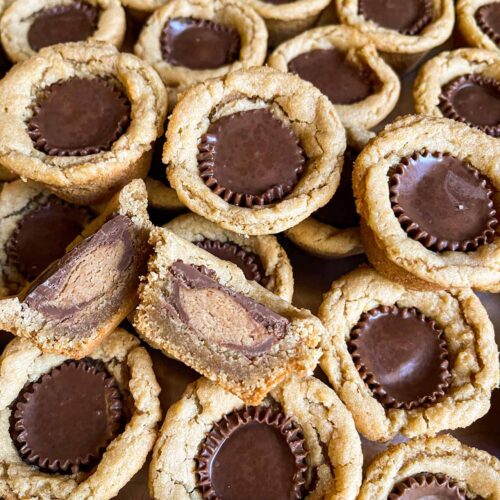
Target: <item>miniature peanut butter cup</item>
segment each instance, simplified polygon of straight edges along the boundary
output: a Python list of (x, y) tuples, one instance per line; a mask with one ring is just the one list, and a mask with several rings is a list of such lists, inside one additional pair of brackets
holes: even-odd
[(86, 208), (73, 205), (51, 196), (44, 202), (36, 205), (21, 218), (7, 243), (5, 247), (9, 262), (13, 264), (26, 279), (30, 281), (37, 277), (47, 266), (64, 255), (66, 247), (79, 235), (91, 218), (91, 214)]
[(431, 153), (423, 150), (405, 158), (394, 168), (390, 178), (390, 199), (393, 211), (403, 228), (409, 236), (433, 251), (473, 251), (493, 240), (498, 222), (493, 201), (493, 189), (488, 180), (467, 162), (445, 153)]
[(112, 145), (128, 128), (130, 121), (130, 104), (124, 93), (112, 82), (103, 78), (79, 78), (75, 77), (52, 85), (42, 91), (34, 106), (33, 115), (28, 121), (28, 131), (36, 149), (52, 156), (84, 156), (110, 150)]
[[(220, 284), (214, 271), (202, 266), (193, 266), (178, 260), (171, 266), (172, 284), (167, 306), (170, 315), (177, 318), (201, 338), (229, 349), (237, 351), (251, 358), (267, 352), (286, 335), (289, 325), (288, 319), (276, 313), (267, 307), (244, 295)], [(234, 318), (239, 318), (238, 328), (234, 329)]]
[(450, 384), (451, 375), (448, 369), (449, 364), (447, 344), (443, 332), (432, 319), (426, 317), (415, 308), (400, 308), (396, 306), (381, 306), (364, 313), (351, 331), (348, 349), (361, 377), (376, 397), (384, 407), (410, 410), (419, 407), (424, 407), (434, 404), (439, 397), (444, 395)]
[(119, 434), (124, 416), (122, 398), (116, 380), (107, 372), (102, 363), (86, 358), (80, 361), (67, 361), (24, 388), (13, 405), (10, 426), (10, 433), (14, 444), (25, 462), (47, 472), (66, 474), (75, 474), (81, 471), (89, 471), (98, 463), (109, 443)]
[(432, 0), (411, 0), (403, 2), (398, 1), (376, 0), (359, 0), (359, 14), (368, 20), (370, 20), (383, 27), (397, 31), (402, 34), (407, 35), (418, 35), (433, 19)]
[(500, 81), (477, 74), (467, 74), (456, 78), (443, 87), (439, 100), (439, 107), (444, 116), (467, 124), (477, 128), (494, 137), (500, 137)]
[(36, 15), (27, 33), (28, 43), (34, 51), (38, 51), (44, 47), (60, 43), (81, 41), (85, 40), (91, 36), (97, 28), (99, 13), (99, 9), (88, 3), (81, 1), (75, 1), (72, 3), (53, 7), (41, 10)]
[(500, 3), (496, 2), (494, 2), (484, 5), (477, 9), (475, 16), (476, 21), (481, 30), (498, 45), (500, 44)]
[(196, 70), (213, 69), (231, 64), (238, 59), (241, 45), (240, 36), (234, 28), (205, 19), (181, 18), (176, 18), (168, 20), (162, 31), (160, 43), (163, 57), (166, 61), (175, 66), (182, 66)]
[(362, 68), (356, 66), (348, 61), (345, 53), (335, 48), (329, 49), (316, 49), (300, 54), (288, 63), (289, 70), (297, 74), (303, 79), (312, 83), (335, 104), (351, 104), (361, 101), (373, 93), (373, 87), (369, 73)]
[(388, 498), (390, 500), (407, 500), (428, 499), (445, 500), (450, 499), (461, 500), (465, 500), (467, 497), (463, 489), (455, 482), (445, 475), (441, 474), (436, 474), (422, 473), (408, 478), (400, 482), (394, 487)]
[(298, 182), (305, 168), (305, 155), (293, 131), (282, 121), (278, 119), (266, 108), (235, 113), (221, 118), (210, 125), (199, 146), (198, 162), (201, 177), (214, 193), (233, 205), (249, 207), (269, 204), (280, 200), (290, 193)]
[(302, 428), (290, 417), (282, 413), (279, 408), (260, 406), (247, 407), (224, 416), (207, 434), (197, 457), (197, 485), (205, 499), (213, 500), (220, 499), (242, 500), (250, 498), (281, 500), (299, 499), (303, 497), (307, 466), (306, 459), (308, 454)]
[(237, 244), (229, 242), (223, 242), (206, 239), (197, 243), (197, 246), (209, 252), (219, 258), (223, 260), (229, 261), (235, 264), (244, 272), (245, 276), (248, 280), (252, 280), (261, 283), (264, 277), (264, 272), (262, 263), (258, 255), (254, 253), (245, 250)]

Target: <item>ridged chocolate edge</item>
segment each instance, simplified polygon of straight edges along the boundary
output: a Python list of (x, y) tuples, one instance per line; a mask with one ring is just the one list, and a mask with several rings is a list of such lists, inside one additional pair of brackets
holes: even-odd
[(443, 474), (437, 474), (421, 473), (406, 479), (395, 485), (388, 497), (388, 500), (397, 500), (403, 497), (408, 490), (414, 490), (426, 486), (443, 488), (456, 495), (456, 497), (465, 500), (467, 498), (464, 490), (453, 480)]
[(490, 4), (485, 4), (478, 8), (474, 16), (477, 24), (482, 31), (497, 45), (500, 45), (500, 34), (491, 28), (487, 22), (485, 12), (489, 9), (494, 7), (495, 3), (493, 2)]
[(200, 490), (203, 498), (210, 500), (218, 500), (219, 498), (212, 485), (210, 477), (211, 460), (225, 440), (238, 428), (254, 421), (274, 427), (283, 435), (294, 457), (297, 470), (293, 479), (293, 495), (289, 498), (302, 499), (308, 466), (306, 460), (308, 453), (302, 428), (294, 419), (275, 408), (262, 406), (255, 407), (246, 407), (226, 415), (208, 432), (196, 458), (196, 466), (197, 486)]
[(36, 117), (46, 99), (54, 89), (73, 79), (64, 80), (54, 83), (42, 91), (33, 105), (33, 116), (27, 121), (28, 133), (36, 149), (50, 156), (57, 156), (61, 157), (70, 156), (84, 156), (97, 154), (103, 151), (109, 151), (113, 143), (121, 137), (127, 130), (131, 122), (131, 104), (123, 91), (115, 84), (107, 79), (98, 76), (93, 79), (100, 80), (104, 85), (108, 86), (117, 97), (118, 101), (122, 102), (127, 111), (118, 122), (116, 129), (111, 139), (101, 145), (94, 147), (86, 147), (73, 149), (65, 148), (51, 147), (43, 136), (38, 126), (31, 121)]
[(475, 73), (471, 73), (456, 78), (444, 86), (439, 97), (439, 108), (445, 117), (449, 118), (480, 130), (493, 137), (500, 137), (500, 124), (494, 125), (488, 125), (480, 126), (469, 121), (460, 115), (454, 108), (452, 100), (454, 94), (462, 85), (469, 83), (480, 85), (493, 87), (496, 91), (500, 93), (500, 81), (493, 78), (483, 76)]
[[(394, 305), (392, 306), (380, 306), (363, 313), (358, 322), (351, 331), (351, 335), (347, 345), (355, 366), (361, 378), (369, 388), (377, 399), (384, 407), (388, 409), (392, 408), (410, 410), (420, 407), (428, 407), (435, 403), (437, 399), (443, 396), (450, 385), (451, 379), (451, 374), (449, 370), (449, 354), (443, 330), (436, 325), (435, 321), (425, 316), (415, 308), (401, 308)], [(375, 316), (380, 312), (386, 314), (401, 315), (404, 317), (410, 315), (423, 322), (428, 324), (431, 329), (435, 331), (438, 339), (438, 345), (440, 352), (439, 359), (441, 360), (440, 367), (441, 371), (440, 382), (434, 391), (430, 394), (419, 398), (415, 401), (402, 402), (397, 400), (388, 394), (381, 383), (377, 381), (374, 374), (367, 369), (357, 351), (358, 347), (357, 341), (363, 334), (370, 317)]]
[[(123, 414), (123, 405), (121, 395), (116, 380), (105, 369), (100, 367), (101, 362), (88, 358), (80, 360), (69, 360), (54, 368), (49, 372), (43, 375), (36, 381), (23, 388), (13, 406), (11, 416), (11, 430), (13, 443), (26, 464), (37, 466), (40, 470), (54, 473), (75, 474), (90, 464), (92, 460), (99, 460), (104, 450), (119, 433)], [(48, 458), (39, 456), (36, 451), (31, 449), (26, 441), (26, 429), (23, 422), (23, 414), (24, 410), (34, 392), (56, 373), (69, 368), (77, 370), (82, 370), (102, 378), (105, 382), (106, 398), (109, 412), (108, 419), (110, 438), (105, 446), (95, 450), (82, 457), (78, 457), (75, 461), (67, 460), (63, 463), (59, 460), (49, 462)]]
[(97, 29), (99, 13), (99, 9), (95, 6), (86, 2), (79, 0), (75, 0), (72, 4), (58, 5), (43, 9), (35, 15), (56, 15), (62, 13), (68, 12), (72, 10), (80, 10), (86, 15), (94, 29)]
[[(209, 138), (213, 133), (207, 133), (202, 136), (201, 141), (198, 147), (199, 153), (197, 157), (200, 174), (205, 183), (215, 194), (219, 196), (227, 202), (236, 206), (243, 206), (249, 208), (253, 206), (264, 206), (281, 200), (292, 191), (299, 181), (302, 174), (305, 168), (305, 160), (304, 153), (291, 129), (282, 121), (281, 126), (293, 139), (296, 144), (296, 148), (297, 157), (301, 159), (295, 170), (295, 180), (292, 184), (286, 185), (281, 184), (273, 186), (260, 195), (256, 195), (244, 193), (237, 193), (226, 187), (219, 184), (215, 176), (214, 169), (216, 145)], [(245, 111), (251, 113), (259, 110)], [(231, 115), (228, 118), (233, 119)]]
[(394, 167), (389, 179), (389, 184), (390, 200), (393, 211), (401, 226), (410, 237), (417, 241), (430, 250), (439, 252), (448, 251), (460, 251), (465, 252), (477, 250), (480, 246), (492, 242), (495, 236), (498, 223), (497, 214), (494, 206), (493, 197), (493, 190), (485, 177), (484, 177), (466, 161), (463, 162), (479, 181), (481, 186), (487, 191), (488, 205), (490, 209), (490, 219), (482, 233), (474, 238), (462, 241), (450, 241), (436, 237), (421, 228), (419, 224), (412, 220), (406, 213), (404, 208), (399, 203), (399, 186), (403, 175), (411, 160), (416, 161), (420, 158), (432, 156), (436, 158), (447, 156), (452, 156), (448, 153), (443, 153), (437, 152), (431, 153), (424, 149), (422, 152), (416, 152), (411, 155), (401, 159), (399, 164)]

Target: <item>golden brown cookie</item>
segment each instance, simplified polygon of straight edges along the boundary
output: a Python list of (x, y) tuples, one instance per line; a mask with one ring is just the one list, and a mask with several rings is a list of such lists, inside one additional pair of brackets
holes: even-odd
[(498, 22), (498, 18), (500, 10), (500, 2), (493, 0), (459, 0), (456, 5), (457, 23), (461, 34), (470, 46), (491, 50), (499, 51), (500, 39), (500, 32)]
[(490, 406), (491, 392), (498, 385), (500, 373), (493, 326), (484, 307), (471, 290), (428, 292), (415, 291), (387, 280), (371, 268), (360, 268), (333, 282), (330, 290), (325, 296), (318, 314), (328, 332), (322, 339), (323, 356), (320, 364), (339, 396), (353, 415), (358, 431), (372, 441), (386, 441), (393, 438), (399, 433), (412, 437), (468, 426), (488, 412)]

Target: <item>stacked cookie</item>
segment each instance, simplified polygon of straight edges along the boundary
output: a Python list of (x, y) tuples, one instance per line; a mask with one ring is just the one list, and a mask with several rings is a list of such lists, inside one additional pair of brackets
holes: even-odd
[[(150, 497), (161, 499), (412, 499), (417, 498), (500, 499), (500, 461), (439, 432), (469, 427), (489, 412), (500, 372), (494, 326), (475, 291), (500, 293), (500, 80), (498, 56), (498, 2), (435, 0), (308, 0), (82, 0), (0, 0), (0, 180), (4, 182), (0, 194), (0, 498), (73, 499), (141, 498), (145, 483), (131, 478), (145, 466)], [(456, 7), (461, 34), (473, 47), (440, 52), (420, 67), (414, 86), (415, 113), (400, 117), (401, 93), (416, 76), (408, 73), (452, 34)], [(376, 442), (383, 451), (362, 473)], [(306, 281), (313, 283), (313, 301), (306, 297)]]

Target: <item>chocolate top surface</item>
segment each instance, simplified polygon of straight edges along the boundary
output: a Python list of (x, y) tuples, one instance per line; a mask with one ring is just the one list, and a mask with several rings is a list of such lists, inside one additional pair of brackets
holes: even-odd
[(245, 276), (248, 280), (252, 280), (261, 283), (264, 277), (264, 272), (262, 263), (260, 258), (257, 254), (247, 251), (235, 243), (225, 242), (224, 243), (217, 241), (205, 239), (205, 240), (198, 242), (197, 245), (217, 257), (223, 260), (229, 261), (235, 264), (244, 272)]
[(387, 408), (395, 407), (409, 409), (434, 403), (438, 397), (442, 396), (449, 385), (448, 356), (447, 345), (442, 332), (433, 321), (425, 317), (415, 309), (382, 306), (364, 313), (352, 330), (348, 347), (358, 372), (380, 402)]
[(358, 153), (349, 146), (344, 154), (344, 163), (339, 186), (332, 199), (326, 205), (315, 212), (312, 216), (314, 219), (337, 228), (344, 229), (358, 226), (360, 218), (356, 210), (352, 184), (352, 173), (355, 159)]
[(476, 21), (483, 32), (487, 35), (498, 45), (500, 44), (500, 2), (492, 2), (478, 8), (475, 14)]
[(6, 251), (10, 262), (18, 268), (20, 273), (29, 281), (33, 280), (50, 264), (64, 255), (66, 247), (78, 236), (90, 219), (90, 213), (87, 209), (70, 204), (51, 196), (46, 202), (36, 205), (21, 218), (6, 245)]
[(39, 51), (41, 48), (59, 43), (83, 41), (90, 37), (97, 28), (99, 13), (99, 9), (92, 5), (85, 2), (76, 1), (71, 4), (57, 6), (41, 10), (36, 14), (27, 34), (28, 42), (31, 47), (34, 51)]
[(254, 205), (263, 205), (279, 201), (292, 191), (304, 171), (305, 155), (293, 131), (283, 121), (278, 119), (266, 108), (235, 113), (221, 118), (210, 124), (206, 134), (201, 139), (198, 158), (200, 174), (210, 188), (227, 202), (236, 205), (250, 207)]
[(215, 69), (232, 63), (239, 58), (241, 43), (239, 33), (234, 28), (205, 19), (178, 18), (168, 20), (162, 31), (160, 41), (163, 58), (172, 65), (185, 67), (196, 70)]
[(300, 54), (288, 63), (289, 70), (297, 74), (303, 79), (312, 83), (335, 104), (352, 104), (360, 101), (372, 94), (373, 88), (369, 73), (364, 69), (357, 66), (347, 60), (345, 53), (335, 48), (328, 49), (317, 49)]
[(478, 128), (495, 137), (500, 137), (500, 81), (484, 77), (478, 74), (468, 74), (456, 78), (443, 87), (440, 97), (439, 107), (445, 116)]
[(432, 21), (432, 0), (359, 0), (359, 12), (365, 19), (370, 20), (383, 27), (394, 30), (406, 35), (417, 35), (426, 26)]
[(424, 151), (403, 159), (390, 177), (390, 191), (393, 210), (402, 226), (410, 236), (432, 250), (441, 251), (447, 250), (472, 251), (494, 238), (497, 221), (492, 198), (493, 191), (488, 181), (466, 162), (447, 154), (431, 153)]
[(100, 459), (107, 446), (119, 432), (123, 415), (122, 398), (116, 381), (106, 370), (102, 363), (87, 359), (79, 361), (68, 361), (50, 371), (37, 381), (26, 386), (21, 392), (13, 407), (10, 431), (14, 443), (24, 461), (45, 471), (69, 474), (91, 469)]
[[(179, 260), (174, 263), (170, 269), (173, 284), (167, 304), (167, 308), (171, 314), (177, 317), (199, 335), (211, 342), (241, 353), (250, 358), (255, 357), (269, 351), (275, 344), (284, 338), (288, 331), (289, 320), (255, 300), (218, 283), (215, 272), (203, 266), (194, 267)], [(234, 320), (239, 317), (238, 328), (234, 328)]]
[(250, 492), (252, 497), (261, 500), (286, 500), (302, 498), (303, 486), (305, 482), (306, 460), (307, 453), (302, 428), (293, 420), (277, 410), (261, 406), (245, 408), (223, 417), (208, 434), (197, 459), (198, 465), (198, 486), (201, 490), (204, 498), (231, 500), (247, 500)]
[(465, 492), (459, 487), (457, 483), (453, 481), (448, 477), (442, 474), (437, 474), (421, 473), (408, 478), (396, 484), (387, 500), (417, 500), (421, 499), (432, 500), (464, 500), (467, 498)]
[(42, 91), (35, 104), (33, 116), (28, 122), (28, 131), (36, 149), (52, 156), (84, 156), (110, 150), (112, 145), (128, 128), (130, 121), (130, 103), (121, 90), (112, 82), (99, 77), (90, 79), (79, 78), (75, 77), (52, 85)]

